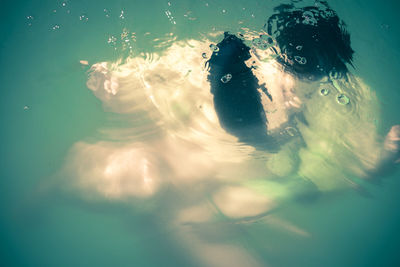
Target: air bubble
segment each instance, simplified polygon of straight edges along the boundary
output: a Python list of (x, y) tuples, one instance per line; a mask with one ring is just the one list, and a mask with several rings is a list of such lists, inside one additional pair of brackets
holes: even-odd
[(108, 18), (110, 17), (110, 12), (106, 9), (104, 8), (103, 10), (105, 14), (105, 17)]
[(121, 34), (121, 40), (126, 40), (124, 39), (129, 40), (127, 39), (129, 34), (129, 33), (127, 29), (125, 28), (124, 28)]
[(320, 90), (320, 94), (323, 96), (327, 96), (329, 94), (330, 90), (325, 88), (324, 88)]
[(171, 11), (170, 10), (166, 10), (165, 13), (167, 17), (172, 24), (176, 25), (176, 22), (173, 16), (172, 15)]
[(120, 19), (125, 19), (124, 14), (124, 10), (121, 10), (121, 12), (119, 16)]
[(307, 59), (304, 57), (299, 56), (295, 56), (294, 58), (298, 63), (303, 65), (307, 63)]
[(295, 137), (293, 136), (297, 135), (297, 130), (295, 128), (288, 126), (290, 127), (286, 127), (285, 129), (288, 135), (290, 135), (291, 137)]
[(222, 84), (223, 83), (227, 83), (232, 79), (232, 75), (228, 73), (229, 74), (224, 75), (221, 79)]
[(345, 95), (343, 94), (339, 94), (337, 97), (337, 102), (342, 105), (346, 105), (350, 103), (350, 99)]
[(202, 56), (205, 60), (207, 58), (207, 54), (204, 52), (203, 54), (202, 52)]
[(117, 38), (113, 36), (109, 36), (108, 41), (109, 44), (114, 43), (115, 43), (117, 39), (115, 39)]
[(208, 47), (210, 47), (211, 51), (216, 52), (220, 51), (219, 50), (219, 47), (214, 44), (212, 44)]
[(23, 108), (24, 111), (26, 111), (30, 109), (31, 108), (27, 105), (26, 104)]
[(82, 14), (79, 16), (79, 20), (85, 22), (87, 22), (89, 20), (86, 14)]
[(296, 50), (300, 51), (300, 49), (301, 51), (303, 47), (301, 45), (297, 45), (299, 46), (296, 46)]
[(110, 46), (114, 47), (115, 51), (117, 49), (116, 46), (117, 38), (115, 36), (111, 35), (111, 37), (110, 35), (107, 41), (108, 44), (110, 44)]
[(32, 22), (34, 19), (34, 17), (30, 15), (26, 17), (26, 18), (28, 22), (28, 26), (32, 26)]
[(131, 40), (135, 42), (136, 42), (136, 34), (137, 33), (133, 32), (131, 34)]

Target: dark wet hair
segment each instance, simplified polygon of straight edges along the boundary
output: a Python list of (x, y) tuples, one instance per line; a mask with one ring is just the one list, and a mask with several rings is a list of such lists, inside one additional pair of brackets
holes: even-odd
[(309, 6), (301, 8), (297, 8), (292, 4), (283, 4), (274, 8), (275, 14), (270, 17), (264, 27), (268, 34), (272, 36), (276, 41), (280, 50), (280, 57), (278, 57), (278, 61), (285, 66), (285, 70), (289, 71), (299, 76), (316, 79), (329, 74), (337, 76), (341, 76), (348, 72), (347, 64), (352, 64), (353, 50), (350, 44), (350, 36), (346, 29), (346, 25), (328, 5), (325, 1), (317, 1), (315, 6)]
[[(270, 17), (264, 27), (265, 27), (270, 37), (274, 38), (279, 49), (271, 48), (279, 54), (278, 61), (289, 71), (300, 77), (315, 79), (328, 75), (341, 76), (347, 73), (347, 64), (351, 64), (353, 51), (350, 45), (350, 37), (345, 28), (345, 24), (340, 20), (335, 12), (324, 2), (318, 2), (320, 5), (300, 8), (295, 8), (293, 4), (289, 5), (280, 5), (274, 9), (276, 13)], [(225, 31), (223, 40), (216, 45), (211, 46), (215, 50), (207, 62), (209, 69), (208, 79), (211, 85), (211, 92), (214, 97), (214, 106), (221, 125), (226, 131), (236, 136), (242, 141), (259, 148), (271, 151), (277, 150), (279, 146), (285, 142), (285, 138), (280, 136), (276, 138), (267, 134), (267, 118), (266, 113), (261, 103), (261, 94), (265, 94), (272, 102), (273, 100), (265, 86), (259, 85), (259, 81), (245, 62), (251, 57), (249, 48), (242, 39)], [(268, 47), (274, 42), (267, 38), (260, 40), (260, 45), (264, 44)]]
[(249, 47), (244, 43), (242, 39), (225, 31), (223, 40), (215, 46), (213, 45), (215, 49), (211, 57), (207, 62), (209, 69), (208, 79), (211, 85), (211, 92), (214, 97), (214, 106), (221, 125), (226, 131), (238, 137), (243, 142), (253, 144), (266, 141), (267, 136), (267, 120), (265, 112), (261, 103), (261, 97), (258, 88), (262, 88), (266, 93), (266, 88), (259, 85), (259, 82), (251, 70), (244, 62), (251, 57)]

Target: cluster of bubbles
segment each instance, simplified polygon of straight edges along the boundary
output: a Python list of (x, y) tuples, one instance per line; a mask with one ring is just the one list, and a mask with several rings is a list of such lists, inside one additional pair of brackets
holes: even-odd
[(119, 45), (119, 40), (122, 50), (123, 51), (129, 51), (129, 55), (133, 55), (133, 44), (136, 40), (136, 35), (134, 32), (130, 32), (127, 28), (124, 28), (121, 33), (119, 38), (114, 35), (110, 35), (107, 40), (107, 42), (115, 51)]
[(117, 38), (115, 36), (111, 35), (111, 37), (110, 35), (107, 41), (107, 43), (111, 45), (115, 50), (117, 49), (116, 46)]
[(170, 22), (175, 25), (176, 23), (176, 22), (173, 16), (172, 15), (171, 11), (170, 10), (166, 10), (165, 13)]
[(105, 13), (105, 17), (108, 18), (110, 18), (110, 14), (109, 10), (108, 10), (104, 8), (103, 11)]
[[(346, 105), (350, 103), (350, 98), (346, 95), (342, 93), (339, 93), (336, 97), (336, 101), (341, 105)], [(322, 88), (320, 91), (320, 95), (325, 96), (329, 95), (330, 91), (330, 90), (326, 88)]]
[(304, 57), (298, 56), (294, 56), (295, 61), (302, 65), (306, 64), (307, 63), (307, 59)]
[(121, 19), (125, 19), (124, 12), (124, 10), (121, 10), (119, 17)]
[(229, 73), (221, 77), (221, 82), (223, 83), (227, 83), (232, 79), (232, 75)]
[(217, 52), (219, 51), (219, 47), (218, 46), (214, 44), (210, 44), (210, 46), (209, 46), (212, 52), (218, 53)]
[(189, 20), (194, 21), (192, 20), (196, 20), (196, 18), (192, 16), (192, 11), (189, 11), (185, 13), (184, 16), (186, 18)]
[(57, 30), (61, 27), (57, 24), (56, 24), (52, 26), (52, 30)]
[(84, 13), (80, 15), (79, 18), (80, 21), (87, 22), (89, 20), (86, 14)]
[(34, 17), (30, 15), (26, 17), (28, 25), (28, 26), (32, 26), (32, 22), (34, 19)]
[[(121, 34), (122, 50), (129, 50), (129, 53), (132, 54), (133, 52), (133, 46), (130, 37), (130, 33), (128, 29), (124, 28)], [(135, 36), (136, 35), (132, 34), (132, 40), (135, 40)]]
[[(62, 2), (61, 6), (63, 7), (61, 8), (66, 8), (68, 5), (66, 1)], [(66, 12), (67, 14), (71, 14), (69, 13), (71, 12), (68, 8)], [(57, 10), (53, 10), (54, 14), (56, 11)]]
[[(61, 9), (65, 11), (66, 9), (66, 13), (70, 15), (71, 11), (68, 7), (69, 6), (68, 1), (65, 1), (61, 3)], [(88, 20), (87, 14), (83, 13), (79, 16), (79, 20), (85, 22), (89, 21)], [(28, 26), (32, 26), (32, 22), (34, 19), (35, 18), (31, 15), (27, 15), (29, 16), (26, 16)], [(53, 25), (49, 27), (54, 31), (60, 29), (60, 24), (53, 24)], [(54, 9), (51, 11), (53, 14), (57, 14), (58, 13), (58, 9)]]
[(316, 67), (317, 67), (319, 71), (323, 72), (324, 70), (320, 65), (316, 65)]
[[(128, 50), (130, 55), (132, 54), (133, 46), (131, 41), (136, 41), (135, 33), (129, 33), (127, 29), (123, 29), (121, 36), (121, 40), (119, 40), (118, 35), (114, 34), (115, 35), (109, 35), (107, 42), (115, 51), (117, 48), (121, 47), (123, 51)], [(56, 9), (52, 9), (51, 12), (53, 14), (57, 14), (61, 11), (65, 12), (70, 14), (71, 12), (68, 0), (65, 0), (59, 4), (60, 6)], [(79, 16), (79, 21), (85, 23), (89, 21), (89, 16), (85, 13), (81, 13)], [(48, 25), (51, 31), (59, 31), (62, 25), (57, 23)], [(25, 17), (26, 19), (26, 24), (31, 27), (35, 18), (30, 14)], [(111, 12), (108, 8), (103, 8), (103, 13), (106, 18), (111, 18)], [(126, 19), (125, 18), (125, 12), (122, 8), (119, 13), (115, 14), (122, 20)]]

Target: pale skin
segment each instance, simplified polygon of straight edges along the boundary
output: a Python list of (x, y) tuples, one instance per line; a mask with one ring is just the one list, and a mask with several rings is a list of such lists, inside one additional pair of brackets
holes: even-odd
[[(103, 134), (116, 142), (104, 140), (93, 143), (79, 142), (73, 148), (65, 170), (75, 176), (74, 187), (101, 197), (116, 201), (127, 199), (158, 199), (162, 202), (165, 196), (158, 194), (167, 186), (173, 186), (181, 201), (169, 203), (168, 216), (169, 224), (180, 229), (176, 236), (187, 248), (189, 252), (210, 266), (261, 266), (258, 258), (241, 247), (225, 243), (223, 235), (210, 239), (203, 237), (216, 232), (224, 232), (228, 224), (214, 224), (222, 216), (229, 223), (245, 223), (257, 220), (297, 235), (305, 237), (309, 235), (306, 231), (268, 214), (291, 194), (295, 184), (303, 179), (311, 181), (320, 192), (357, 186), (346, 179), (346, 173), (352, 173), (364, 178), (380, 166), (382, 161), (398, 161), (400, 126), (393, 126), (385, 138), (378, 136), (372, 117), (377, 116), (377, 102), (374, 94), (360, 79), (349, 75), (348, 80), (313, 82), (302, 81), (283, 71), (274, 60), (262, 61), (262, 56), (253, 53), (252, 60), (256, 60), (258, 68), (253, 71), (261, 83), (265, 83), (274, 101), (261, 97), (269, 122), (269, 129), (273, 131), (290, 131), (283, 127), (292, 114), (302, 113), (309, 125), (299, 121), (292, 141), (288, 142), (278, 153), (261, 152), (245, 144), (238, 144), (237, 138), (225, 132), (219, 125), (218, 118), (214, 110), (202, 53), (209, 50), (209, 42), (190, 40), (172, 46), (150, 63), (141, 57), (133, 58), (125, 64), (96, 63), (92, 67), (93, 71), (87, 85), (101, 101), (107, 111), (123, 115), (132, 124), (123, 129), (102, 129)], [(350, 103), (342, 105), (336, 101), (340, 89), (350, 97)], [(320, 95), (321, 89), (329, 89), (330, 94), (324, 96)], [(286, 179), (284, 183), (274, 179)], [(201, 231), (192, 225), (201, 226)], [(256, 157), (260, 152), (264, 157)]]

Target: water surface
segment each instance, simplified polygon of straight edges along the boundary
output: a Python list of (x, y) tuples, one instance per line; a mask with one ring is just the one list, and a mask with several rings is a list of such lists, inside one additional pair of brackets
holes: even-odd
[[(224, 31), (245, 35), (250, 47), (253, 36), (261, 32), (266, 21), (280, 1), (243, 1), (233, 4), (227, 1), (145, 1), (138, 3), (127, 1), (11, 1), (2, 3), (0, 56), (3, 96), (1, 100), (2, 145), (1, 154), (1, 261), (3, 266), (179, 266), (225, 266), (229, 265), (296, 266), (396, 266), (399, 237), (397, 226), (399, 222), (398, 169), (374, 175), (369, 183), (351, 168), (354, 159), (375, 157), (371, 150), (353, 149), (351, 155), (341, 154), (343, 146), (335, 146), (336, 155), (326, 159), (338, 163), (335, 169), (322, 169), (326, 165), (310, 164), (324, 157), (311, 158), (302, 170), (294, 170), (299, 161), (289, 161), (291, 148), (287, 146), (284, 155), (258, 149), (220, 128), (213, 106), (212, 97), (208, 90), (182, 91), (173, 102), (170, 92), (182, 88), (206, 88), (208, 83), (201, 52), (211, 56), (210, 44), (222, 41)], [(375, 136), (381, 143), (392, 125), (399, 124), (398, 83), (400, 32), (396, 11), (398, 3), (371, 1), (329, 1), (340, 18), (346, 22), (354, 54), (352, 73), (371, 94), (373, 105), (360, 105), (358, 111), (351, 113), (339, 132), (353, 136), (357, 125), (361, 136)], [(138, 83), (133, 78), (139, 65), (144, 68), (145, 81), (154, 88), (155, 109), (141, 89), (116, 100), (91, 87), (95, 71), (89, 71), (90, 66), (109, 61), (112, 73), (125, 79), (125, 93)], [(338, 125), (335, 118), (316, 112), (308, 114), (308, 119), (314, 118), (315, 127), (301, 132), (308, 144), (317, 144), (316, 132), (323, 123)], [(154, 177), (155, 186), (147, 187), (128, 177), (142, 177)], [(118, 178), (116, 184), (97, 170), (108, 167)], [(313, 177), (318, 190), (310, 192), (310, 186), (298, 177)], [(332, 108), (340, 105), (323, 104), (318, 100), (308, 108)], [(171, 70), (181, 74), (176, 80), (163, 80)], [(337, 173), (344, 173), (351, 182), (337, 183)], [(265, 163), (275, 155), (281, 155), (269, 165)], [(364, 149), (374, 145), (367, 139)], [(293, 153), (300, 155), (298, 144)], [(112, 96), (112, 79), (108, 85)], [(165, 68), (160, 62), (172, 64)]]

